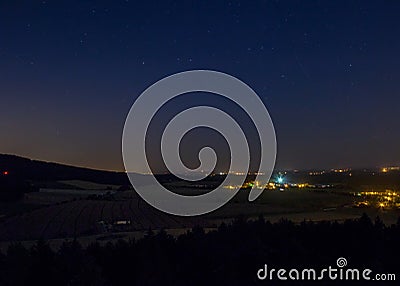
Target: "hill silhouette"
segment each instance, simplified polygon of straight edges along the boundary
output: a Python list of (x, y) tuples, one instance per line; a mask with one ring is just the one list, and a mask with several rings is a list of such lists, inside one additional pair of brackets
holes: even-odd
[(89, 181), (102, 184), (128, 185), (129, 181), (126, 174), (122, 172), (117, 172), (97, 170), (54, 163), (28, 159), (28, 158), (21, 157), (14, 155), (0, 154), (0, 172), (3, 176), (6, 171), (6, 174), (20, 180), (39, 181), (79, 180)]

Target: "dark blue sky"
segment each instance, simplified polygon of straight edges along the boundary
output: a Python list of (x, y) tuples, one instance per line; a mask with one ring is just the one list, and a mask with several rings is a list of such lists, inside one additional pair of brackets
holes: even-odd
[(209, 69), (221, 71), (237, 77), (247, 83), (261, 96), (273, 119), (277, 134), (279, 168), (301, 168), (363, 167), (400, 164), (399, 140), (400, 102), (400, 23), (398, 19), (400, 3), (396, 1), (205, 1), (198, 2), (146, 1), (0, 1), (0, 153), (13, 153), (34, 158), (104, 169), (122, 170), (121, 137), (125, 118), (136, 97), (151, 84), (170, 74), (190, 69)]

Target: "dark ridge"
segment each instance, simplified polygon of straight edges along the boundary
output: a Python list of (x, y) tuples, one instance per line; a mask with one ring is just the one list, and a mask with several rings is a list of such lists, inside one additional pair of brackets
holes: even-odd
[(42, 181), (74, 180), (83, 180), (103, 184), (128, 185), (129, 181), (126, 174), (122, 172), (116, 172), (96, 170), (87, 168), (70, 166), (61, 164), (34, 160), (13, 155), (0, 154), (0, 170), (1, 174), (7, 173), (8, 175), (21, 180)]

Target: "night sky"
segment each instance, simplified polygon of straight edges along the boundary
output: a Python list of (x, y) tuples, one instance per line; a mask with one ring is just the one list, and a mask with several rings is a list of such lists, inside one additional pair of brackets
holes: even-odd
[[(400, 164), (399, 142), (400, 100), (400, 1), (202, 1), (196, 2), (150, 1), (0, 1), (0, 153), (10, 153), (37, 159), (110, 170), (123, 170), (121, 155), (121, 138), (125, 118), (137, 96), (151, 84), (168, 75), (191, 69), (209, 69), (228, 73), (247, 83), (261, 96), (271, 115), (276, 128), (278, 147), (277, 168), (297, 169), (347, 167), (369, 167)], [(182, 104), (193, 102), (186, 98)]]

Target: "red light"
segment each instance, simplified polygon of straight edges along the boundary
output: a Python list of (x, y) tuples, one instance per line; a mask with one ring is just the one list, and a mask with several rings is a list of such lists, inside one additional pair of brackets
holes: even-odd
[(4, 175), (8, 175), (9, 174), (8, 171), (4, 171), (3, 174)]

